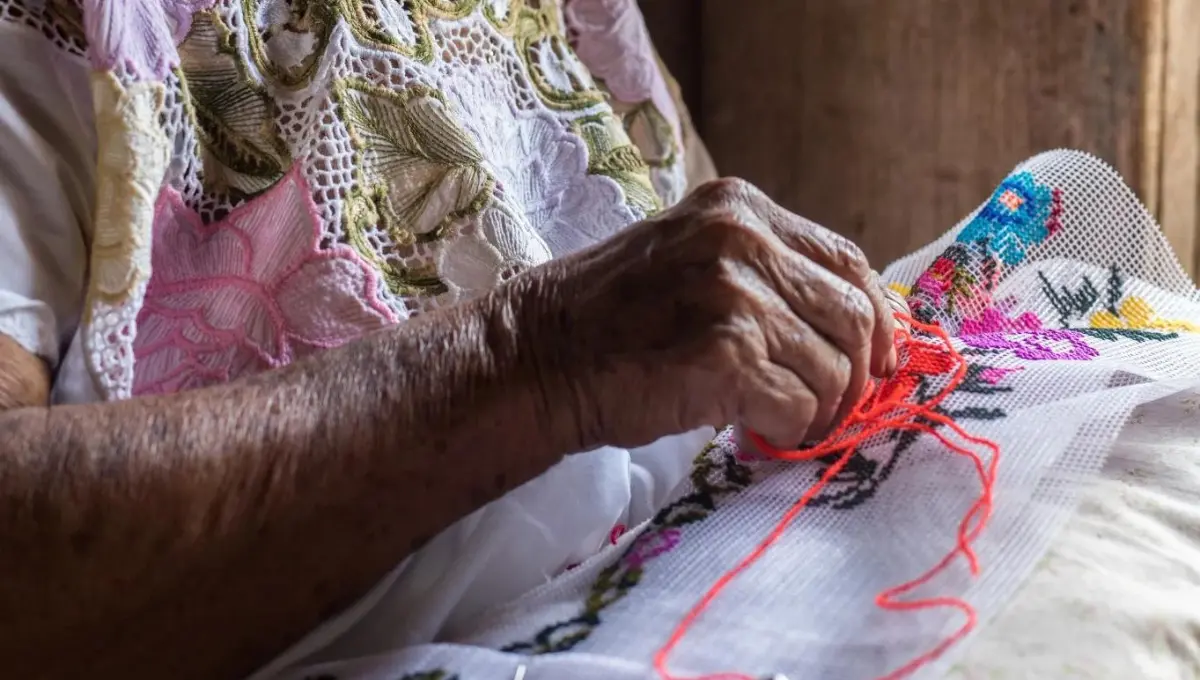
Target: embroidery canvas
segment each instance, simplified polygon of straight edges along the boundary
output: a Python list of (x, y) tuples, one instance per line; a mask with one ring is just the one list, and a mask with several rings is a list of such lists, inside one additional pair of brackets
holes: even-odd
[(987, 620), (1011, 598), (1071, 512), (1079, 492), (1097, 472), (1125, 418), (1138, 405), (1200, 384), (1200, 293), (1179, 266), (1153, 221), (1113, 170), (1086, 154), (1052, 151), (1021, 165), (975, 213), (937, 242), (887, 268), (885, 279), (910, 295), (915, 326), (900, 338), (901, 369), (859, 405), (886, 425), (863, 419), (827, 441), (795, 453), (800, 462), (759, 459), (740, 451), (728, 430), (698, 455), (689, 481), (650, 523), (613, 537), (615, 546), (524, 597), (490, 612), (446, 641), (376, 658), (298, 672), (296, 679), (322, 672), (341, 679), (387, 679), (432, 667), (473, 679), (636, 678), (861, 678), (938, 677)]

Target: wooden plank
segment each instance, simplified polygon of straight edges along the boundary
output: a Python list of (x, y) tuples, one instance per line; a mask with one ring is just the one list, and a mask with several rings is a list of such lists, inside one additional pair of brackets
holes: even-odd
[(1083, 148), (1111, 162), (1139, 192), (1143, 181), (1143, 87), (1151, 0), (900, 0), (705, 0), (703, 10), (705, 77), (702, 108), (708, 143), (721, 170), (756, 182), (784, 205), (854, 238), (880, 265), (927, 243), (974, 209), (1013, 165), (1036, 152), (1058, 147)]
[(1163, 68), (1161, 104), (1161, 156), (1157, 213), (1166, 236), (1193, 278), (1200, 269), (1200, 255), (1197, 232), (1200, 227), (1200, 3), (1195, 0), (1159, 0), (1165, 3), (1165, 39), (1160, 47), (1152, 44), (1151, 50), (1161, 49)]

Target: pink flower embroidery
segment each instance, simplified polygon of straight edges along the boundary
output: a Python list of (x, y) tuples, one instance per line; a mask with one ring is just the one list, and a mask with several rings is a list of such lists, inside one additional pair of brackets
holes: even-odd
[(1002, 350), (1010, 351), (1019, 358), (1030, 361), (1050, 361), (1061, 360), (1080, 361), (1089, 360), (1098, 356), (1099, 352), (1087, 344), (1081, 332), (1068, 329), (1045, 329), (1039, 318), (1031, 312), (1024, 313), (1013, 320), (992, 306), (984, 310), (978, 319), (967, 319), (962, 322), (960, 337), (964, 344), (979, 349)]
[(955, 265), (950, 259), (942, 258), (935, 261), (929, 269), (922, 273), (916, 282), (916, 288), (929, 297), (937, 304), (941, 304), (944, 296), (953, 286), (954, 269)]
[(678, 111), (657, 60), (655, 50), (636, 0), (566, 0), (563, 10), (566, 24), (574, 36), (575, 52), (593, 75), (602, 81), (617, 100), (632, 104), (649, 100), (667, 120), (675, 132), (677, 146), (682, 149), (681, 125)]
[(970, 335), (988, 333), (1021, 332), (1031, 332), (1041, 330), (1043, 325), (1039, 318), (1032, 312), (1025, 312), (1014, 319), (1008, 317), (1002, 312), (994, 307), (989, 307), (981, 312), (979, 317), (972, 319), (964, 319), (961, 324), (960, 331), (962, 335)]
[(1067, 329), (1043, 329), (1029, 332), (1005, 333), (986, 333), (961, 336), (962, 341), (968, 346), (979, 349), (1000, 350), (1011, 351), (1016, 357), (1029, 361), (1086, 361), (1098, 356), (1099, 352), (1087, 344), (1081, 332)]
[(996, 385), (1009, 375), (1024, 370), (1022, 367), (1013, 368), (987, 367), (980, 372), (980, 379), (992, 385)]
[(134, 394), (170, 393), (222, 382), (288, 363), (317, 350), (334, 347), (398, 320), (376, 297), (376, 279), (365, 263), (347, 246), (319, 249), (320, 227), (307, 185), (297, 171), (292, 171), (267, 193), (233, 211), (226, 219), (206, 227), (171, 188), (162, 190), (156, 206), (152, 256), (153, 267), (134, 342), (135, 366)]
[(674, 549), (681, 541), (681, 531), (676, 528), (667, 528), (659, 531), (645, 533), (634, 541), (624, 559), (629, 566), (640, 569), (647, 562), (661, 555)]
[(113, 70), (124, 71), (137, 80), (162, 80), (170, 68), (178, 64), (178, 54), (162, 0), (85, 0), (83, 4), (84, 27), (89, 46), (89, 56), (96, 70)]

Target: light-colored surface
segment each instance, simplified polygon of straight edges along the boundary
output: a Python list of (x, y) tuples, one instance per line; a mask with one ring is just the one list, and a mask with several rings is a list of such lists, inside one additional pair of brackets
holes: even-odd
[(0, 40), (4, 45), (4, 59), (0, 61), (0, 330), (30, 350), (54, 363), (61, 345), (70, 339), (81, 307), (87, 261), (95, 148), (91, 120), (91, 104), (86, 71), (80, 63), (46, 46), (44, 38), (27, 30), (15, 30), (10, 22), (0, 22)]
[(1190, 0), (1145, 0), (1144, 7), (1147, 36), (1143, 76), (1143, 129), (1141, 194), (1190, 274), (1196, 277), (1200, 264), (1197, 232), (1200, 226), (1200, 64), (1200, 4)]
[(1095, 680), (1177, 680), (1200, 677), (1200, 393), (1190, 392), (1139, 408), (1122, 431), (1101, 478), (1086, 495), (1070, 522), (1013, 602), (969, 644), (965, 658), (950, 673), (951, 680), (981, 680), (1089, 678)]

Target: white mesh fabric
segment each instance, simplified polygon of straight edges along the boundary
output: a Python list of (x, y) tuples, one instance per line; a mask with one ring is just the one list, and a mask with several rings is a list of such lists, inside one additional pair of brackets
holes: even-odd
[[(913, 288), (914, 315), (939, 322), (972, 368), (963, 384), (941, 406), (968, 434), (993, 440), (1001, 451), (991, 523), (974, 544), (983, 572), (973, 579), (961, 558), (918, 591), (919, 595), (963, 598), (978, 614), (977, 632), (1009, 600), (1049, 544), (1105, 458), (1124, 420), (1137, 405), (1200, 385), (1200, 294), (1181, 269), (1154, 222), (1114, 171), (1089, 155), (1057, 150), (1019, 166), (989, 201), (940, 240), (887, 268), (884, 278)], [(973, 464), (929, 436), (889, 433), (866, 442), (846, 469), (798, 517), (775, 546), (711, 604), (671, 656), (668, 666), (677, 678), (733, 673), (733, 677), (863, 679), (883, 677), (932, 649), (963, 625), (963, 613), (949, 608), (897, 613), (876, 606), (877, 594), (923, 574), (955, 546), (957, 526), (981, 493)], [(420, 654), (435, 654), (444, 678), (552, 680), (608, 671), (607, 677), (659, 677), (650, 664), (682, 619), (718, 579), (752, 551), (825, 468), (825, 464), (762, 462), (744, 459), (726, 431), (698, 459), (691, 481), (654, 521), (582, 567), (480, 618), (467, 630), (446, 631), (445, 640), (508, 652), (493, 656), (449, 646), (422, 648)], [(415, 666), (410, 652), (321, 668), (331, 679), (399, 677), (429, 668), (427, 655)], [(962, 642), (915, 672), (915, 677), (938, 677), (953, 662)], [(938, 373), (915, 394), (935, 394), (947, 380)], [(989, 209), (987, 243), (971, 238)], [(947, 257), (959, 259), (952, 281), (945, 276)], [(1029, 210), (1024, 222), (996, 209)], [(950, 440), (966, 443), (946, 428), (939, 429)], [(557, 666), (541, 660), (554, 652)]]

